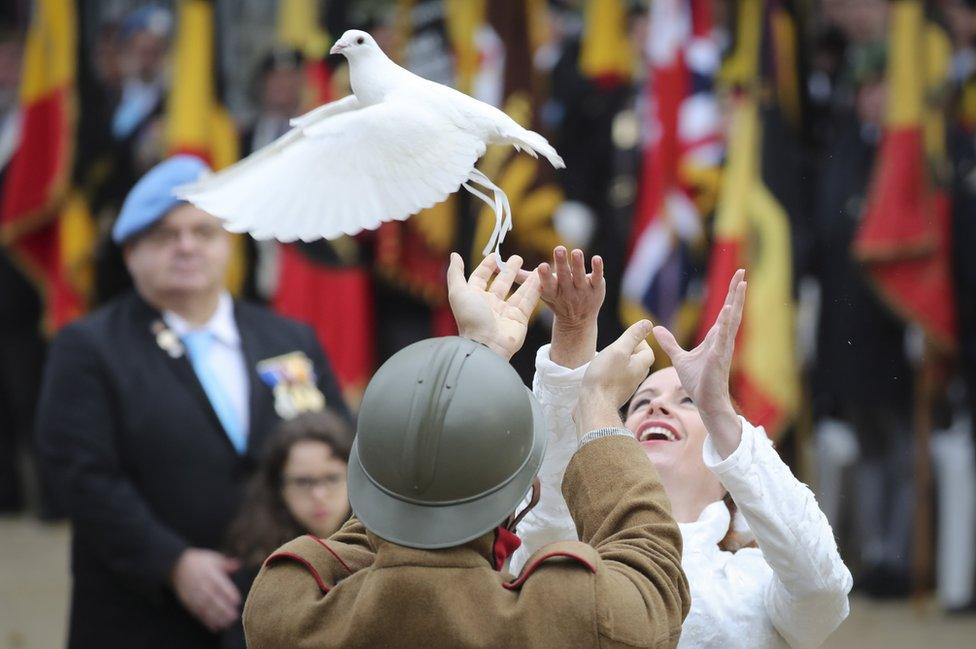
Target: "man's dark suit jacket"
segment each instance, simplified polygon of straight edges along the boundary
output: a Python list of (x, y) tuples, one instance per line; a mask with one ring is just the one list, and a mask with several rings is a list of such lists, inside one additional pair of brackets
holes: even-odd
[(235, 303), (235, 315), (250, 381), (250, 422), (247, 454), (240, 455), (234, 450), (186, 356), (173, 358), (157, 344), (153, 328), (162, 315), (134, 293), (128, 293), (61, 331), (53, 342), (44, 378), (37, 422), (42, 456), (47, 470), (62, 495), (73, 524), (72, 553), (73, 592), (69, 636), (69, 647), (217, 647), (220, 642), (182, 608), (168, 582), (178, 556), (188, 547), (219, 549), (244, 492), (243, 488), (259, 458), (262, 444), (279, 422), (271, 389), (263, 383), (255, 368), (258, 361), (297, 350), (312, 360), (325, 403), (348, 418), (337, 384), (311, 329), (251, 304)]

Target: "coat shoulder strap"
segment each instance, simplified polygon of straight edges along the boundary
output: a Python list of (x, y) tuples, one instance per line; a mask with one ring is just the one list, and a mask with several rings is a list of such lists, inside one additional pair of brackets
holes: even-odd
[(503, 583), (503, 587), (509, 590), (514, 590), (520, 588), (528, 578), (544, 564), (558, 561), (575, 565), (595, 574), (600, 556), (590, 545), (576, 541), (563, 541), (545, 545), (530, 556), (518, 577), (512, 581)]
[(361, 549), (349, 546), (343, 543), (324, 540), (310, 534), (292, 540), (271, 554), (264, 562), (265, 568), (279, 561), (286, 561), (298, 563), (307, 569), (323, 593), (327, 593), (335, 584), (371, 563), (372, 554)]

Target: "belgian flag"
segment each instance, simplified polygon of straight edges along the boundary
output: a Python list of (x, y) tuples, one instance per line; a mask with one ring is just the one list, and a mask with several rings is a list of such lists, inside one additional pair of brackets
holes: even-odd
[(929, 173), (944, 164), (944, 118), (939, 106), (930, 105), (925, 98), (947, 80), (949, 49), (944, 33), (925, 22), (922, 2), (915, 0), (898, 0), (892, 4), (887, 75), (888, 101), (885, 130), (867, 199), (863, 219), (854, 244), (854, 252), (864, 264), (882, 298), (899, 314), (920, 326), (933, 344), (945, 351), (954, 349), (957, 341), (957, 325), (949, 257), (950, 208), (947, 195)]
[(739, 5), (736, 50), (730, 62), (732, 78), (741, 86), (732, 101), (732, 116), (726, 166), (719, 195), (699, 339), (703, 338), (721, 311), (730, 279), (737, 268), (746, 268), (749, 287), (736, 345), (730, 382), (732, 396), (740, 406), (743, 415), (753, 423), (764, 426), (771, 437), (776, 438), (789, 423), (799, 407), (800, 397), (799, 369), (795, 355), (795, 317), (792, 293), (792, 248), (788, 214), (764, 182), (761, 173), (762, 129), (759, 111), (759, 67), (764, 19), (763, 0), (742, 0)]
[(43, 297), (45, 329), (51, 332), (82, 313), (86, 305), (84, 287), (75, 282), (72, 263), (90, 247), (92, 228), (83, 203), (69, 193), (76, 123), (76, 60), (77, 26), (74, 0), (35, 0), (24, 53), (20, 98), (21, 123), (17, 148), (5, 172), (0, 211), (0, 240), (16, 263), (37, 286)]

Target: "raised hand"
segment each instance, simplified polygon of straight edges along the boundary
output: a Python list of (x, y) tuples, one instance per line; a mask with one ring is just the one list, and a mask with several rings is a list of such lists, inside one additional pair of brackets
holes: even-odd
[(512, 295), (508, 295), (523, 262), (518, 255), (510, 257), (497, 275), (498, 267), (493, 256), (486, 257), (472, 273), (469, 279), (465, 281), (463, 259), (456, 253), (452, 253), (447, 275), (449, 301), (461, 336), (471, 339), (484, 344), (508, 360), (520, 349), (524, 341), (529, 320), (539, 299), (540, 293), (539, 275), (534, 272), (527, 274), (524, 282)]
[(586, 273), (584, 253), (579, 249), (575, 249), (569, 254), (564, 246), (557, 246), (553, 252), (553, 265), (543, 262), (537, 269), (541, 285), (541, 298), (552, 310), (557, 320), (564, 325), (574, 326), (595, 321), (606, 295), (606, 286), (603, 273), (603, 259), (599, 256), (594, 256), (591, 261), (592, 273)]
[(670, 358), (685, 391), (693, 399), (709, 432), (712, 436), (718, 451), (725, 457), (737, 448), (742, 430), (730, 399), (729, 382), (736, 335), (741, 321), (746, 292), (745, 271), (740, 269), (732, 276), (725, 302), (716, 321), (700, 344), (690, 351), (683, 349), (669, 330), (661, 326), (655, 327), (653, 333), (661, 347)]
[(654, 360), (654, 354), (645, 339), (652, 329), (649, 321), (641, 320), (630, 327), (615, 341), (602, 350), (589, 364), (583, 378), (576, 416), (579, 434), (603, 427), (621, 425), (619, 410), (630, 398), (645, 378)]
[(541, 298), (553, 311), (554, 317), (550, 357), (553, 362), (568, 368), (576, 368), (590, 361), (596, 353), (597, 327), (597, 318), (606, 294), (606, 285), (603, 273), (603, 259), (595, 255), (591, 261), (592, 273), (586, 274), (584, 253), (576, 248), (569, 254), (564, 246), (557, 246), (553, 252), (553, 264), (541, 263), (537, 270), (541, 286)]

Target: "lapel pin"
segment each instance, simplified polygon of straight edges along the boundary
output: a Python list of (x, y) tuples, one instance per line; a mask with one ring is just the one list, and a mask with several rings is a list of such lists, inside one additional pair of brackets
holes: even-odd
[(156, 344), (172, 358), (178, 358), (184, 355), (184, 347), (178, 336), (171, 330), (160, 320), (156, 320), (152, 325), (151, 330), (155, 336)]

